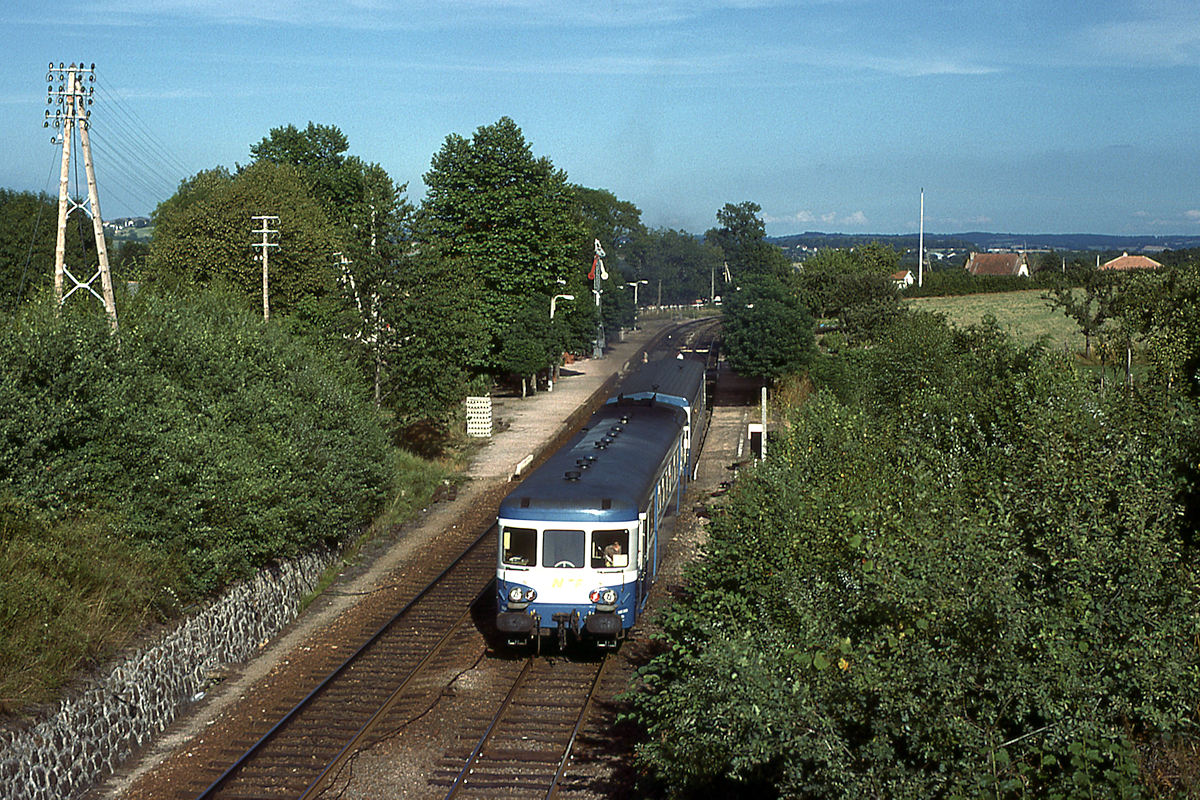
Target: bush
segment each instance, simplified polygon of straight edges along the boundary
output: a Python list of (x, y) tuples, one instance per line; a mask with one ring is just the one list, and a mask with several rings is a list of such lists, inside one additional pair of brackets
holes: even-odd
[(92, 510), (106, 514), (119, 534), (171, 554), (188, 567), (184, 581), (188, 594), (203, 594), (267, 562), (342, 539), (352, 527), (368, 521), (385, 496), (392, 471), (392, 453), (382, 423), (349, 372), (274, 325), (266, 325), (234, 296), (213, 292), (186, 299), (143, 291), (122, 306), (121, 335), (111, 337), (105, 318), (78, 311), (57, 316), (51, 303), (30, 306), (0, 333), (0, 403), (8, 412), (0, 421), (0, 487), (60, 521)]
[[(1180, 742), (1195, 743), (1200, 661), (1196, 648), (1197, 576), (1177, 501), (1185, 486), (1174, 470), (1194, 415), (1124, 397), (1112, 404), (1094, 396), (1065, 365), (1035, 350), (1019, 350), (991, 327), (954, 331), (928, 318), (904, 320), (835, 374), (856, 384), (847, 404), (827, 393), (795, 410), (768, 463), (743, 479), (712, 522), (706, 559), (691, 574), (688, 595), (663, 614), (662, 652), (644, 669), (634, 714), (649, 730), (640, 763), (675, 797), (735, 789), (758, 797), (1135, 797), (1147, 795), (1155, 776), (1141, 765)], [(1177, 782), (1163, 791), (1183, 794), (1198, 787)]]

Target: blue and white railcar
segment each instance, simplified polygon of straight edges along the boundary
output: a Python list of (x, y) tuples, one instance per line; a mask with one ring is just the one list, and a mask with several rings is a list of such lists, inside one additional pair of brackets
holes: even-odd
[(508, 495), (499, 508), (498, 627), (512, 645), (532, 641), (540, 647), (541, 636), (557, 635), (561, 647), (572, 639), (592, 638), (601, 647), (613, 646), (632, 627), (643, 608), (660, 563), (659, 534), (662, 518), (679, 502), (690, 457), (687, 447), (688, 410), (647, 397), (625, 399), (602, 407), (583, 429)]
[(685, 473), (689, 478), (694, 477), (700, 446), (703, 440), (704, 426), (706, 421), (705, 364), (698, 360), (679, 358), (670, 358), (652, 361), (643, 365), (623, 381), (620, 394), (608, 400), (609, 405), (634, 400), (649, 400), (682, 408), (687, 416), (683, 438), (689, 466)]

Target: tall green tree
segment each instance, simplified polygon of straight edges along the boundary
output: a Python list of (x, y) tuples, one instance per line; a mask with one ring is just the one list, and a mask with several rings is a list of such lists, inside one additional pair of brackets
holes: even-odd
[(463, 259), (447, 259), (432, 251), (422, 251), (398, 262), (390, 279), (381, 283), (383, 290), (382, 304), (388, 320), (379, 333), (382, 340), (381, 357), (386, 361), (382, 376), (382, 403), (395, 411), (400, 422), (405, 425), (432, 423), (444, 429), (458, 405), (466, 396), (478, 373), (472, 366), (487, 343), (478, 287), (473, 280), (469, 264)]
[(413, 208), (404, 196), (408, 184), (396, 185), (381, 166), (348, 154), (349, 140), (336, 126), (309, 123), (303, 131), (291, 124), (271, 129), (267, 136), (249, 149), (255, 161), (293, 166), (303, 175), (313, 195), (321, 204), (329, 221), (339, 232), (339, 249), (357, 258), (369, 252), (378, 252), (388, 260), (398, 255), (397, 250), (408, 237)]
[[(0, 189), (0, 311), (13, 311), (19, 300), (33, 296), (52, 285), (54, 269), (57, 232), (57, 200), (46, 195)], [(94, 236), (90, 222), (80, 210), (69, 218), (66, 259), (73, 272), (83, 278), (93, 273), (97, 261)]]
[(494, 124), (478, 128), (470, 139), (452, 133), (432, 160), (431, 169), (423, 176), (428, 191), (415, 220), (416, 239), (423, 246), (435, 246), (447, 258), (460, 259), (469, 266), (480, 288), (480, 306), (491, 344), (481, 359), (481, 367), (500, 374), (506, 369), (499, 354), (522, 311), (540, 300), (548, 320), (550, 299), (579, 268), (580, 243), (586, 238), (565, 173), (544, 157), (535, 157), (519, 126), (506, 116)]
[(741, 287), (723, 298), (723, 349), (730, 365), (741, 375), (770, 381), (799, 372), (811, 363), (816, 354), (813, 319), (796, 293), (788, 290), (780, 280), (760, 276), (744, 281)]
[(336, 291), (335, 233), (321, 204), (313, 197), (305, 177), (293, 166), (259, 161), (234, 175), (222, 167), (206, 171), (183, 181), (177, 194), (160, 205), (154, 215), (155, 231), (146, 268), (146, 278), (171, 286), (229, 284), (249, 298), (262, 296), (262, 267), (252, 246), (255, 215), (276, 215), (279, 247), (273, 248), (269, 256), (270, 301), (272, 309), (284, 311), (294, 308), (302, 299), (325, 297)]
[(639, 301), (643, 304), (661, 303), (671, 305), (691, 302), (708, 296), (715, 282), (715, 294), (722, 295), (733, 288), (724, 282), (724, 255), (720, 248), (685, 231), (662, 228), (651, 230), (634, 236), (627, 251), (631, 279), (649, 281), (639, 291)]
[(765, 242), (765, 225), (760, 217), (761, 207), (755, 203), (747, 201), (737, 204), (727, 204), (716, 213), (719, 226), (706, 232), (705, 240), (721, 249), (736, 282), (746, 275), (768, 275), (781, 278), (791, 272), (790, 263), (780, 248)]

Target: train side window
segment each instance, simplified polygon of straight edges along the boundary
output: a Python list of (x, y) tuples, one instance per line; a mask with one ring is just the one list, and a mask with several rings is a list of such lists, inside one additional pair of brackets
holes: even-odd
[(593, 532), (591, 565), (592, 569), (628, 567), (629, 562), (629, 532), (625, 530), (598, 530)]
[(585, 565), (586, 537), (583, 530), (563, 530), (549, 529), (544, 531), (543, 538), (542, 566), (546, 567), (567, 568), (581, 568)]
[(536, 563), (536, 533), (534, 529), (510, 527), (505, 526), (502, 533), (502, 559), (504, 564), (512, 566), (529, 566)]

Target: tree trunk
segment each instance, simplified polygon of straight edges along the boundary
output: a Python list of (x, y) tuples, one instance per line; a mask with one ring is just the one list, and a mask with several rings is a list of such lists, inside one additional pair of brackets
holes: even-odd
[(374, 401), (377, 408), (381, 406), (381, 385), (382, 363), (382, 358), (377, 355), (375, 359), (374, 390)]

